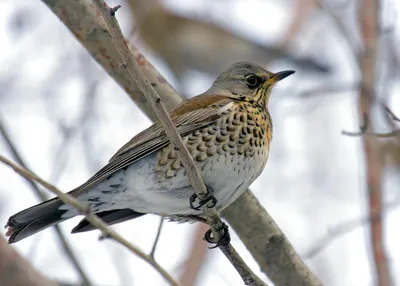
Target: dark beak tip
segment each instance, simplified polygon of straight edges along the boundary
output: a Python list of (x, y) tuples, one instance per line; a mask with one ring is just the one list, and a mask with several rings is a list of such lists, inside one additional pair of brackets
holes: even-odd
[(287, 71), (282, 71), (275, 74), (275, 76), (277, 80), (278, 81), (279, 81), (295, 73), (295, 71), (293, 70), (285, 70)]

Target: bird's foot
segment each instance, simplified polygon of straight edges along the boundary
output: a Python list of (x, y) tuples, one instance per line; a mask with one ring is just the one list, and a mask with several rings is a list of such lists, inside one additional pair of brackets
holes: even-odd
[(189, 200), (189, 204), (191, 209), (198, 211), (200, 211), (202, 207), (211, 201), (212, 203), (212, 205), (208, 206), (210, 208), (215, 207), (217, 203), (217, 199), (214, 196), (214, 191), (211, 187), (207, 186), (207, 192), (206, 196), (203, 200), (199, 200), (199, 202), (198, 206), (194, 206), (194, 202), (195, 202), (197, 198), (197, 194), (192, 194)]
[(221, 246), (225, 246), (229, 244), (231, 239), (228, 226), (224, 223), (222, 221), (222, 225), (221, 228), (215, 230), (218, 232), (222, 231), (222, 235), (220, 237), (218, 241), (214, 241), (216, 240), (212, 237), (212, 232), (210, 228), (205, 234), (204, 238), (208, 243), (215, 244), (214, 246), (210, 247), (209, 248), (209, 249), (213, 249), (218, 247)]

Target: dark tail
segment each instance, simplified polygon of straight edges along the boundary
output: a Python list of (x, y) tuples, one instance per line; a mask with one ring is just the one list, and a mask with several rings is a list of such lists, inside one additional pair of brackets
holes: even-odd
[(60, 217), (67, 211), (58, 209), (63, 203), (59, 199), (55, 198), (29, 208), (22, 211), (10, 217), (6, 225), (6, 234), (9, 238), (8, 242), (13, 243), (17, 242), (34, 234), (45, 229), (61, 222), (69, 218)]
[[(59, 199), (55, 198), (24, 210), (10, 217), (6, 225), (7, 230), (5, 235), (9, 237), (8, 242), (11, 244), (19, 241), (45, 229), (73, 217), (62, 218), (62, 215), (67, 211), (58, 209), (64, 204)], [(118, 210), (113, 210), (96, 213), (104, 222), (111, 225), (142, 216), (144, 213), (139, 213), (129, 209), (116, 209)], [(96, 229), (84, 218), (72, 231), (72, 233), (83, 232)]]
[[(98, 216), (106, 223), (109, 225), (119, 223), (145, 215), (144, 213), (139, 213), (134, 211), (130, 209), (119, 209), (115, 210), (105, 211), (95, 214)], [(84, 219), (80, 221), (80, 222), (77, 226), (73, 228), (72, 233), (76, 233), (90, 231), (96, 229), (85, 219)]]

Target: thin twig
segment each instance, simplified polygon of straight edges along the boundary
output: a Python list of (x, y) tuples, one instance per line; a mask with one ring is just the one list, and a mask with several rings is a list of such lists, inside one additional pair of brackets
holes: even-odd
[[(367, 131), (368, 130), (369, 122), (369, 118), (368, 114), (364, 113), (363, 116), (363, 121), (359, 131), (354, 132), (342, 130), (342, 134), (347, 136), (356, 137), (365, 135), (374, 136), (380, 138), (390, 138), (395, 137), (400, 135), (400, 129), (396, 129), (390, 132), (386, 133), (379, 133)], [(398, 119), (388, 107), (384, 109), (392, 116), (394, 120)]]
[(54, 186), (39, 177), (27, 169), (19, 166), (1, 155), (0, 156), (0, 161), (7, 165), (20, 175), (30, 181), (35, 181), (56, 195), (63, 202), (72, 206), (90, 222), (90, 224), (101, 231), (103, 235), (118, 242), (130, 250), (145, 261), (154, 267), (171, 285), (177, 286), (180, 284), (174, 280), (166, 270), (162, 268), (159, 264), (148, 255), (132, 244), (109, 227), (98, 216), (91, 212), (89, 207), (81, 204), (77, 199), (70, 195), (62, 192)]
[[(347, 43), (353, 59), (355, 59), (358, 64), (359, 64), (358, 58), (359, 46), (355, 41), (355, 37), (353, 37), (350, 33), (350, 31), (347, 24), (343, 22), (342, 18), (340, 16), (336, 15), (332, 8), (333, 7), (327, 7), (329, 6), (324, 3), (325, 1), (323, 0), (318, 0), (317, 4), (325, 13), (328, 17), (330, 17), (339, 33), (343, 38), (345, 43)], [(348, 3), (350, 3), (350, 1), (343, 1), (344, 5), (340, 5), (342, 9), (347, 8)]]
[(155, 259), (154, 256), (157, 246), (160, 236), (161, 232), (164, 222), (164, 216), (161, 216), (157, 232), (156, 237), (153, 244), (152, 249), (149, 255), (153, 258), (151, 259)]
[(394, 114), (392, 110), (387, 106), (385, 106), (385, 111), (390, 114), (393, 120), (399, 122), (400, 122), (400, 118)]
[[(321, 285), (318, 279), (301, 259), (268, 212), (262, 206), (249, 189), (226, 209), (224, 217), (240, 237), (261, 268), (276, 285), (290, 285), (299, 281), (307, 281), (308, 285)], [(90, 1), (79, 0), (75, 1), (53, 0), (41, 0), (45, 5), (57, 16), (91, 55), (107, 72), (113, 79), (125, 89), (128, 94), (147, 116), (154, 120), (156, 118), (148, 103), (134, 81), (127, 76), (125, 70), (121, 70), (119, 66), (121, 62), (114, 44), (110, 41), (111, 35), (103, 19), (98, 16), (97, 10)], [(159, 94), (169, 110), (178, 105), (183, 100), (169, 85), (168, 83), (133, 45), (128, 44), (130, 50), (135, 56), (136, 60)], [(270, 243), (265, 244), (265, 238), (271, 233), (281, 236), (281, 243), (269, 248)], [(243, 213), (250, 213), (258, 219), (248, 218), (252, 221), (251, 225), (243, 223)]]
[[(125, 70), (120, 67), (121, 63), (116, 49), (114, 45), (110, 40), (111, 36), (104, 21), (99, 17), (96, 9), (90, 1), (79, 0), (75, 1), (53, 0), (41, 0), (65, 25), (85, 47), (89, 51), (92, 56), (107, 72), (118, 84), (122, 86), (127, 93), (145, 113), (149, 117), (154, 120), (157, 119), (143, 95), (133, 79), (127, 76)], [(180, 97), (164, 78), (160, 74), (133, 45), (128, 44), (129, 48), (138, 64), (142, 69), (146, 76), (151, 82), (153, 86), (163, 97), (164, 102), (169, 111), (183, 100)]]
[[(306, 259), (312, 259), (320, 253), (325, 249), (339, 237), (346, 234), (355, 229), (369, 223), (375, 219), (379, 218), (380, 214), (375, 213), (372, 217), (371, 214), (363, 216), (359, 218), (350, 220), (339, 224), (333, 227), (329, 228), (326, 234), (315, 242), (314, 242), (313, 246), (308, 249), (302, 256)], [(400, 199), (397, 199), (392, 202), (388, 203), (384, 205), (384, 209), (385, 213), (399, 206), (400, 202)]]
[[(184, 167), (187, 172), (188, 178), (198, 198), (202, 200), (206, 198), (208, 192), (200, 173), (191, 156), (169, 116), (168, 112), (156, 91), (139, 67), (129, 49), (115, 16), (110, 11), (111, 8), (102, 0), (93, 0), (93, 2), (107, 24), (114, 43), (120, 56), (121, 62), (121, 67), (125, 69), (128, 75), (133, 78), (139, 88), (149, 103), (160, 122), (171, 143), (174, 144), (176, 151)], [(222, 245), (218, 246), (241, 276), (246, 285), (266, 285), (262, 280), (255, 275), (230, 244), (224, 246)], [(218, 241), (223, 234), (223, 224), (219, 216), (215, 207), (211, 207), (209, 204), (203, 206), (203, 210), (212, 231), (214, 240)]]
[[(66, 255), (71, 262), (75, 269), (78, 273), (84, 285), (92, 285), (87, 275), (80, 264), (79, 260), (78, 260), (73, 251), (72, 248), (64, 236), (59, 226), (55, 224), (54, 229), (64, 251)], [(20, 154), (3, 124), (3, 120), (0, 119), (0, 131), (6, 143), (10, 150), (12, 155), (18, 163), (20, 165), (27, 170), (27, 166), (24, 160)], [(28, 182), (32, 190), (41, 201), (45, 201), (49, 198), (38, 188), (36, 184), (29, 180)]]

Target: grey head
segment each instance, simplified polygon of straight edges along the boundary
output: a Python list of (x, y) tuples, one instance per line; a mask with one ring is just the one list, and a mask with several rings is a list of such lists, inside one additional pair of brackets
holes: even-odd
[(262, 103), (266, 105), (273, 86), (279, 81), (295, 73), (295, 71), (289, 70), (276, 73), (271, 72), (258, 65), (248, 62), (239, 62), (234, 64), (225, 71), (221, 73), (219, 77), (214, 82), (211, 88), (205, 93), (212, 94), (225, 94), (234, 97), (246, 97), (247, 99), (251, 99), (255, 101), (263, 101)]

